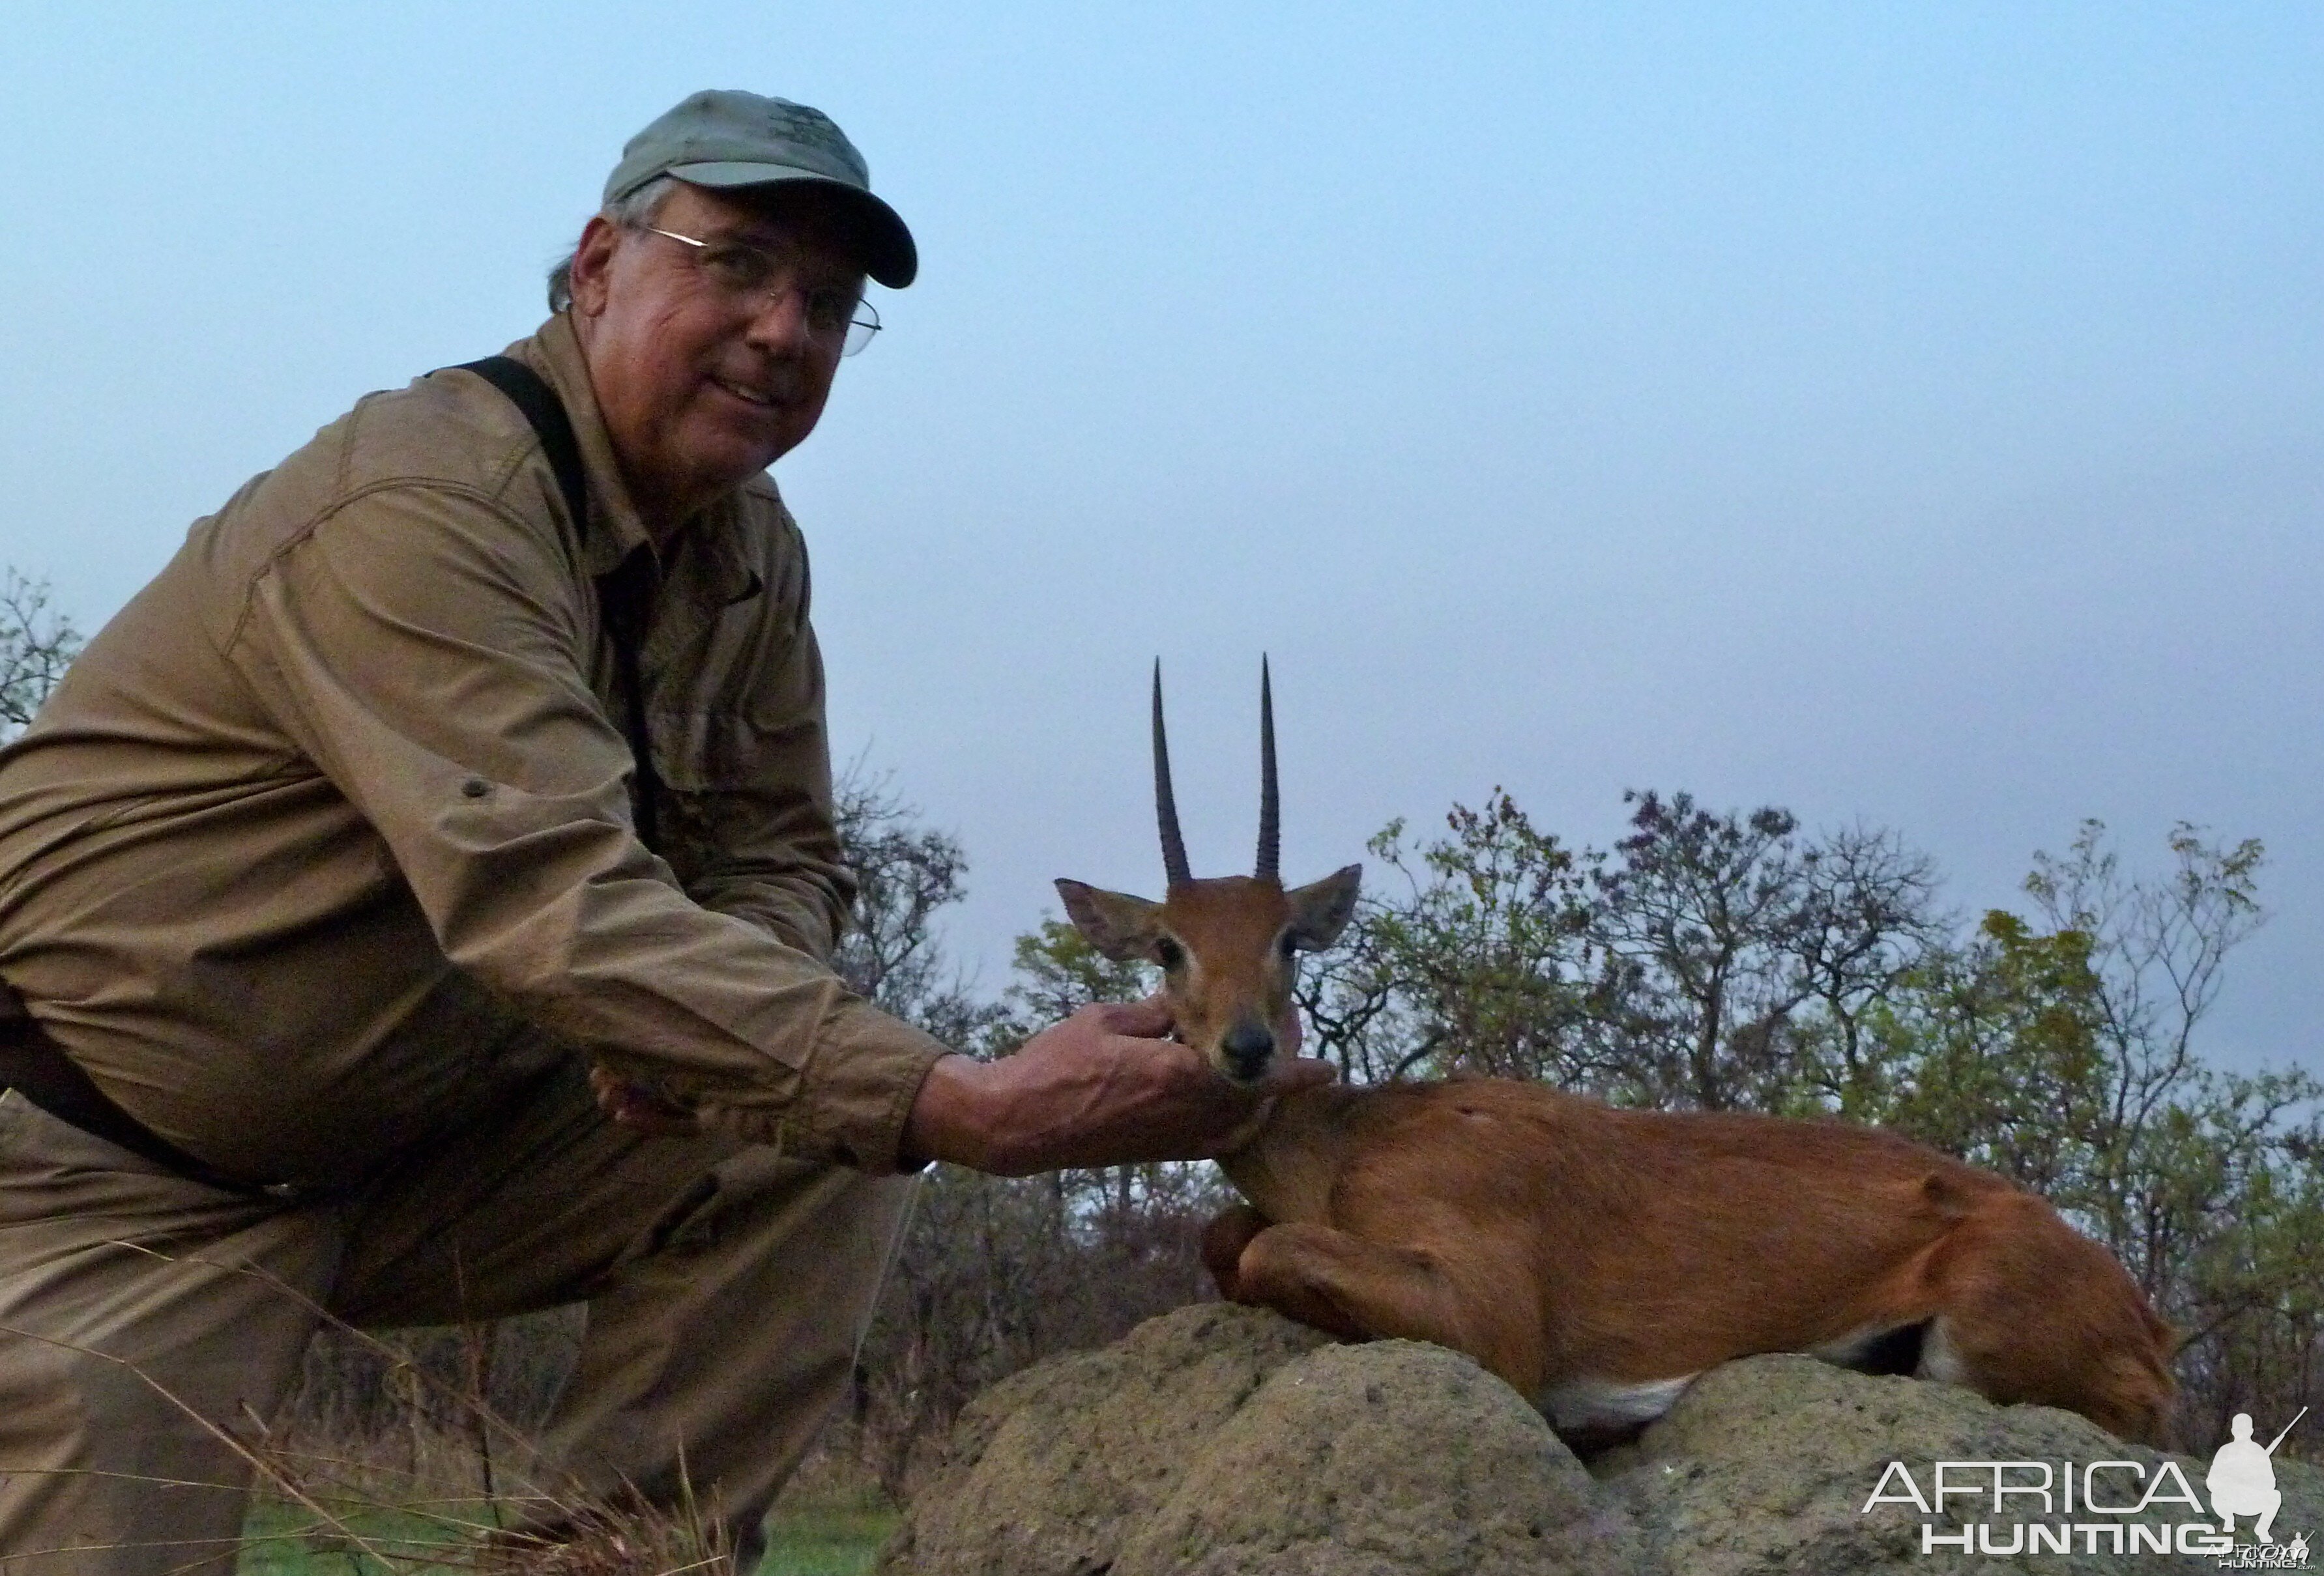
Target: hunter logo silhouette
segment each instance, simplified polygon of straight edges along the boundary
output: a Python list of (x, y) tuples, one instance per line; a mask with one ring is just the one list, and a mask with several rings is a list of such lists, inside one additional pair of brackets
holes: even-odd
[(2231, 1422), (2232, 1438), (2216, 1452), (2205, 1480), (2214, 1513), (2219, 1516), (2222, 1532), (2232, 1534), (2236, 1516), (2249, 1516), (2256, 1517), (2253, 1530), (2262, 1543), (2273, 1543), (2271, 1527), (2282, 1498), (2274, 1483), (2273, 1452), (2309, 1410), (2305, 1407), (2264, 1447), (2252, 1440), (2253, 1420), (2249, 1414), (2236, 1413)]

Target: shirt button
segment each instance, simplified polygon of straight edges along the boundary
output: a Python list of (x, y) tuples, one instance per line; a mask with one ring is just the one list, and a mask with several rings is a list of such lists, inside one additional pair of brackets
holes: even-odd
[(473, 799), (486, 797), (491, 791), (490, 784), (481, 778), (470, 777), (462, 783), (460, 790), (464, 797)]

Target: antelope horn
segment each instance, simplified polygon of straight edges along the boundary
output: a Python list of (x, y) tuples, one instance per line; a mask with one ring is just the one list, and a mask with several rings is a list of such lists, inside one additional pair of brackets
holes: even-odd
[(1279, 845), (1279, 806), (1271, 696), (1271, 685), (1267, 659), (1262, 657), (1261, 745), (1262, 765), (1261, 801), (1256, 871), (1258, 880), (1278, 880)]
[(1192, 880), (1177, 816), (1170, 774), (1164, 720), (1159, 660), (1155, 662), (1152, 694), (1152, 733), (1157, 817), (1167, 883), (1173, 887)]

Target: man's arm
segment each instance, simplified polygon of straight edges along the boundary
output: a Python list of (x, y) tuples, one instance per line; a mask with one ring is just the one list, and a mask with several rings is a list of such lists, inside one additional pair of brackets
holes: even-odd
[(548, 1028), (629, 1070), (651, 1071), (715, 1126), (806, 1154), (885, 1170), (922, 1078), (945, 1047), (851, 995), (818, 960), (750, 921), (702, 908), (634, 838), (626, 792), (631, 752), (583, 677), (592, 645), (587, 594), (554, 530), (460, 489), (411, 485), (374, 489), (348, 502), (280, 552), (254, 585), (227, 653), (280, 725), (380, 835), (449, 960)]
[[(899, 1164), (909, 1169), (936, 1159), (1004, 1176), (1069, 1167), (1208, 1158), (1232, 1152), (1257, 1132), (1277, 1096), (1333, 1080), (1329, 1064), (1305, 1060), (1283, 1064), (1255, 1087), (1230, 1083), (1188, 1047), (1167, 1039), (1169, 1015), (1156, 1002), (1090, 1006), (1030, 1039), (1014, 1055), (989, 1063), (954, 1054), (934, 1063), (918, 1091), (901, 1138)], [(599, 1069), (593, 1073), (593, 1088), (608, 1115), (645, 1131), (683, 1134), (701, 1126), (696, 1113), (657, 1098), (651, 1091)]]

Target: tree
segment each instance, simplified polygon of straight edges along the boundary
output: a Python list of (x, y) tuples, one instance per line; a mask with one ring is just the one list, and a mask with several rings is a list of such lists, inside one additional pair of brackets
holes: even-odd
[(1796, 1040), (1803, 1089), (1791, 1103), (1827, 1111), (1840, 1104), (1842, 1090), (1861, 1073), (1867, 1018), (1881, 1010), (1948, 935), (1952, 921), (1935, 906), (1939, 882), (1934, 865), (1892, 832), (1859, 825), (1841, 830), (1802, 850), (1799, 874), (1804, 889), (1794, 913), (1789, 945), (1807, 1018), (1793, 1017), (1786, 1024)]
[(1112, 961), (1101, 953), (1070, 923), (1049, 917), (1033, 931), (1016, 937), (1013, 949), (1015, 979), (1005, 993), (1008, 1003), (1022, 1017), (1028, 1030), (1061, 1019), (1084, 1006), (1097, 1002), (1138, 1000), (1152, 993), (1158, 984), (1158, 970), (1140, 959)]
[(1860, 1026), (1857, 1056), (1845, 1069), (1831, 1069), (1837, 1114), (1893, 1127), (2049, 1195), (2084, 1185), (2103, 1108), (2104, 1069), (2096, 1039), (2101, 983), (2093, 968), (2090, 938), (2081, 932), (2038, 933), (2014, 914), (1988, 912), (1973, 936), (1929, 951)]
[(12, 738), (28, 725), (83, 644), (81, 637), (69, 619), (51, 609), (50, 588), (45, 581), (31, 581), (12, 567), (0, 574), (0, 741)]
[(2096, 1081), (2089, 1177), (2061, 1200), (2119, 1255), (2186, 1335), (2180, 1365), (2190, 1407), (2205, 1420), (2190, 1439), (2212, 1438), (2239, 1405), (2287, 1408), (2324, 1402), (2324, 1349), (2318, 1334), (2324, 1281), (2324, 1083), (2296, 1068), (2244, 1077), (2209, 1069), (2197, 1053), (2198, 1028), (2217, 1000), (2227, 956), (2264, 921), (2255, 883), (2265, 853), (2258, 839), (2215, 842), (2204, 829), (2181, 822), (2168, 835), (2172, 867), (2160, 878), (2126, 878), (2100, 822), (2086, 821), (2063, 857), (2037, 854), (2025, 889), (2047, 922), (2089, 937), (2096, 983), (2092, 1036), (2103, 1071)]
[(1609, 852), (1568, 849), (1497, 788), (1480, 809), (1454, 806), (1443, 838), (1412, 848), (1397, 822), (1372, 842), (1372, 852), (1404, 885), (1367, 895), (1340, 947), (1318, 959), (1299, 992), (1322, 1045), (1352, 1079), (1462, 1071), (1545, 1079), (1630, 1103), (1774, 1110), (1827, 1109), (1859, 1048), (1864, 1014), (1901, 980), (1941, 930), (1931, 864), (1888, 833), (1856, 827), (1817, 840), (1780, 808), (1715, 816), (1685, 794), (1632, 793), (1632, 831)]
[(2127, 880), (2100, 822), (2085, 821), (2063, 858), (2037, 852), (2024, 888), (2052, 926), (2089, 937), (2096, 974), (2094, 1039), (2109, 1062), (2109, 1127), (2123, 1149), (2133, 1147), (2162, 1110), (2202, 1076), (2194, 1046), (2195, 1030), (2217, 1000), (2226, 956), (2264, 922), (2255, 879), (2265, 852), (2256, 838), (2226, 847), (2206, 843), (2201, 829), (2181, 822), (2168, 837), (2175, 868), (2161, 880)]
[(1571, 1064), (1575, 1026), (1584, 1017), (1582, 884), (1573, 854), (1532, 822), (1506, 793), (1497, 788), (1480, 810), (1456, 805), (1446, 817), (1447, 836), (1416, 849), (1405, 846), (1403, 823), (1396, 822), (1371, 841), (1369, 851), (1403, 884), (1401, 892), (1366, 894), (1339, 945), (1310, 962), (1296, 994), (1317, 1032), (1310, 1053), (1334, 1059), (1350, 1080), (1385, 1083), (1414, 1074), (1462, 1072), (1571, 1081), (1582, 1071)]
[(841, 776), (835, 791), (835, 818), (844, 861), (857, 879), (858, 893), (851, 925), (835, 947), (833, 966), (850, 988), (958, 1049), (982, 1047), (1001, 1027), (1002, 1014), (995, 1005), (976, 1000), (969, 983), (945, 956), (935, 926), (938, 913), (965, 898), (966, 857), (957, 837), (920, 822), (918, 809), (902, 801), (885, 779), (869, 776), (857, 766)]
[(1634, 807), (1630, 834), (1593, 862), (1591, 938), (1599, 960), (1599, 1014), (1618, 1092), (1645, 1104), (1792, 1111), (1819, 1105), (1826, 1093), (1812, 1046), (1836, 1051), (1843, 1067), (1858, 1055), (1862, 1013), (1896, 984), (1937, 932), (1933, 868), (1889, 834), (1856, 828), (1821, 841), (1802, 836), (1796, 818), (1779, 807), (1714, 815), (1681, 791), (1666, 801), (1653, 790), (1624, 796)]
[(1845, 1115), (1885, 1123), (2038, 1190), (2116, 1255), (2181, 1332), (2181, 1435), (2191, 1445), (2217, 1438), (2236, 1409), (2290, 1412), (2324, 1400), (2324, 1133), (2319, 1127), (2324, 1084), (2297, 1069), (2242, 1076), (2208, 1067), (2196, 1050), (2199, 1027), (2217, 998), (2226, 958), (2262, 919), (2255, 880), (2264, 853), (2255, 839), (2222, 845), (2182, 824), (2169, 837), (2173, 866), (2163, 878), (2128, 878), (2098, 823), (2085, 823), (2065, 856), (2037, 854), (2025, 885), (2042, 923), (1997, 909), (1969, 939), (1932, 951), (1868, 1020), (1864, 1055), (1839, 1107)]

